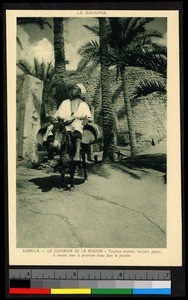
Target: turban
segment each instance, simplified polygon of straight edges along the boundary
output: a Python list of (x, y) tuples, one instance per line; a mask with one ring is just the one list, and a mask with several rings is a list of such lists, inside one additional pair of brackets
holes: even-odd
[(79, 83), (75, 85), (78, 86), (80, 88), (81, 92), (81, 96), (85, 96), (86, 90), (86, 88), (82, 85), (84, 84)]

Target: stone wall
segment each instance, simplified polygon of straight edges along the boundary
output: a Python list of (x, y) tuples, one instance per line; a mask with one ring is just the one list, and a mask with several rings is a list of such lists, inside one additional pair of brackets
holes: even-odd
[(38, 160), (37, 149), (37, 141), (36, 139), (38, 130), (40, 129), (40, 124), (41, 104), (42, 98), (43, 82), (35, 77), (28, 75), (18, 75), (17, 78), (17, 158), (26, 158), (33, 162)]

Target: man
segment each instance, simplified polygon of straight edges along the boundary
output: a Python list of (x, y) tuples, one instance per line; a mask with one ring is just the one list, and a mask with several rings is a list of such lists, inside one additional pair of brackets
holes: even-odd
[[(81, 142), (83, 130), (84, 125), (93, 120), (92, 119), (92, 118), (89, 106), (84, 101), (86, 90), (84, 86), (80, 83), (74, 85), (72, 91), (70, 99), (64, 100), (56, 112), (53, 117), (56, 119), (61, 118), (59, 119), (63, 119), (66, 125), (66, 129), (69, 133), (71, 137), (75, 142), (76, 146), (76, 153), (74, 158), (75, 162), (80, 160), (80, 156)], [(50, 132), (53, 128), (53, 125), (50, 125), (48, 128), (46, 133), (44, 137), (44, 141), (46, 140)]]

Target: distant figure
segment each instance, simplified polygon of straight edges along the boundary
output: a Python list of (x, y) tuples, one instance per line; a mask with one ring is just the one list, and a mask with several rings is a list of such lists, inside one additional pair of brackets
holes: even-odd
[(153, 138), (152, 139), (152, 146), (155, 146), (155, 142)]
[(94, 160), (96, 165), (98, 162), (98, 155), (94, 155)]
[(118, 158), (118, 160), (122, 160), (124, 156), (125, 157), (126, 156), (119, 151), (118, 152), (114, 152), (117, 154)]
[[(92, 118), (90, 109), (87, 103), (85, 103), (84, 98), (86, 91), (85, 87), (80, 83), (74, 85), (72, 90), (70, 99), (64, 100), (56, 112), (53, 117), (53, 122), (56, 120), (60, 119), (64, 120), (66, 127), (66, 129), (74, 143), (76, 148), (76, 152), (74, 158), (75, 161), (80, 161), (81, 140), (82, 138), (83, 128), (88, 122), (92, 121)], [(43, 138), (44, 141), (46, 141), (47, 137), (52, 134), (53, 124), (51, 124), (47, 129), (46, 133)], [(54, 147), (55, 147), (60, 145), (56, 145), (56, 141), (54, 141)]]

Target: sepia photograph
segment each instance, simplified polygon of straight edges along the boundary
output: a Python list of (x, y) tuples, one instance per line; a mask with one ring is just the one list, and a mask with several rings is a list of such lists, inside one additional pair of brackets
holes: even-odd
[[(179, 94), (178, 53), (172, 54), (173, 44), (179, 50), (178, 39), (172, 40), (178, 31), (178, 14), (170, 15), (165, 11), (152, 13), (136, 11), (136, 13), (95, 11), (77, 11), (70, 13), (30, 12), (24, 11), (13, 12), (15, 28), (9, 35), (14, 46), (12, 50), (8, 42), (8, 55), (15, 51), (13, 59), (8, 64), (14, 63), (13, 85), (9, 70), (7, 81), (14, 98), (8, 97), (9, 150), (13, 149), (9, 157), (9, 174), (11, 187), (9, 215), (14, 211), (14, 217), (10, 222), (9, 242), (15, 249), (31, 253), (38, 249), (56, 248), (103, 249), (113, 248), (124, 249), (153, 249), (176, 251), (169, 246), (168, 239), (172, 238), (174, 244), (173, 235), (177, 234), (177, 261), (181, 265), (181, 199), (179, 194), (181, 177), (176, 180), (180, 173), (179, 148), (179, 109), (180, 101)], [(177, 211), (177, 231), (169, 229)], [(175, 179), (171, 173), (175, 166), (177, 171)], [(15, 168), (15, 172), (10, 172), (11, 161)], [(7, 28), (11, 30), (11, 13)], [(173, 142), (169, 141), (174, 131)], [(175, 162), (170, 156), (175, 153)], [(172, 187), (176, 188), (176, 197), (173, 191)], [(173, 210), (170, 215), (170, 204)], [(176, 114), (171, 117), (171, 111)]]

